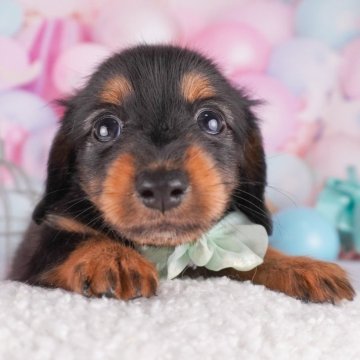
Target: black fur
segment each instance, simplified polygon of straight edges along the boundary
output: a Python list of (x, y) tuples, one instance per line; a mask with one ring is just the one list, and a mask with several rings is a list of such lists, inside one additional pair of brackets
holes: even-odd
[[(15, 259), (11, 278), (36, 283), (39, 274), (62, 261), (80, 243), (86, 240), (86, 236), (64, 232), (54, 229), (44, 221), (49, 214), (67, 215), (118, 241), (132, 243), (104, 220), (104, 216), (88, 197), (82, 185), (91, 178), (104, 177), (110, 161), (123, 152), (136, 152), (137, 163), (145, 165), (156, 159), (180, 159), (189, 142), (188, 135), (191, 134), (191, 141), (201, 145), (224, 172), (238, 172), (238, 183), (227, 211), (238, 208), (254, 222), (262, 225), (271, 233), (271, 221), (264, 203), (264, 190), (266, 183), (266, 168), (258, 122), (252, 111), (253, 102), (240, 90), (235, 88), (224, 78), (211, 61), (192, 51), (169, 46), (141, 46), (126, 50), (113, 56), (100, 66), (82, 90), (65, 102), (66, 111), (50, 152), (45, 194), (33, 213), (34, 221)], [(183, 75), (191, 70), (205, 74), (216, 89), (216, 97), (205, 101), (218, 108), (226, 107), (232, 116), (226, 118), (229, 128), (226, 133), (212, 138), (203, 134), (193, 120), (194, 114), (204, 101), (189, 104), (179, 95), (178, 84)], [(99, 109), (105, 109), (121, 118), (125, 124), (120, 141), (109, 146), (96, 142), (92, 135), (93, 124), (92, 115)], [(118, 74), (123, 74), (137, 91), (121, 106), (99, 103), (99, 93), (106, 82)]]

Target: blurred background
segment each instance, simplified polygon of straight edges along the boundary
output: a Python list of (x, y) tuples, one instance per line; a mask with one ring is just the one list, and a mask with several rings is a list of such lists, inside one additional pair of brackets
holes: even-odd
[(264, 104), (254, 109), (261, 120), (267, 156), (268, 174), (267, 202), (274, 215), (275, 230), (271, 241), (273, 245), (290, 254), (308, 255), (322, 259), (333, 260), (339, 258), (358, 259), (360, 251), (360, 181), (357, 173), (360, 169), (360, 0), (196, 0), (59, 0), (0, 0), (0, 278), (4, 277), (10, 259), (29, 221), (30, 214), (43, 188), (48, 151), (62, 111), (52, 100), (68, 96), (81, 86), (97, 64), (113, 52), (138, 43), (168, 43), (191, 47), (213, 58), (234, 85), (247, 91), (252, 97), (267, 100)]

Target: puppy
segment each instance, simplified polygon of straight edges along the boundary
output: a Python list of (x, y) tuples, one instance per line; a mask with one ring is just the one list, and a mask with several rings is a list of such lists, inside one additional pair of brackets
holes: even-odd
[[(256, 103), (230, 84), (211, 61), (192, 51), (170, 46), (139, 46), (114, 55), (100, 66), (83, 89), (64, 103), (66, 110), (50, 152), (45, 194), (33, 213), (33, 221), (15, 257), (10, 278), (36, 285), (61, 288), (90, 296), (109, 296), (121, 299), (129, 299), (139, 296), (150, 297), (156, 293), (158, 278), (156, 268), (137, 251), (138, 245), (171, 246), (193, 242), (228, 213), (238, 209), (253, 222), (263, 226), (271, 234), (271, 220), (264, 201), (264, 188), (266, 184), (266, 168), (259, 124), (251, 109)], [(269, 248), (262, 265), (251, 271), (240, 272), (230, 268), (215, 273), (204, 268), (187, 269), (184, 274), (191, 276), (226, 276), (238, 280), (248, 280), (305, 301), (335, 303), (343, 299), (352, 300), (354, 292), (343, 270), (334, 264), (317, 261), (304, 257), (289, 257)]]

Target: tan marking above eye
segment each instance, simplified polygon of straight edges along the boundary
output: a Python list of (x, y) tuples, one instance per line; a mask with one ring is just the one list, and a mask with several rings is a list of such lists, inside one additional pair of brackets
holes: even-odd
[(122, 75), (118, 75), (111, 78), (106, 81), (100, 94), (100, 98), (102, 102), (118, 105), (122, 103), (126, 97), (130, 95), (133, 91), (132, 87), (129, 81)]
[(206, 76), (200, 73), (194, 72), (189, 72), (184, 75), (181, 81), (181, 92), (184, 98), (189, 102), (193, 102), (197, 100), (209, 98), (215, 96), (215, 89), (210, 83)]

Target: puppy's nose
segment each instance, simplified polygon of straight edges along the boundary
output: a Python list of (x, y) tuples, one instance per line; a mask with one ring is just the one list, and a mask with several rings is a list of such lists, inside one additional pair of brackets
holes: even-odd
[(163, 170), (159, 170), (157, 171), (148, 171), (140, 173), (136, 180), (136, 190), (145, 206), (164, 212), (178, 206), (181, 202), (188, 186), (187, 176), (182, 172), (178, 170), (167, 171)]

